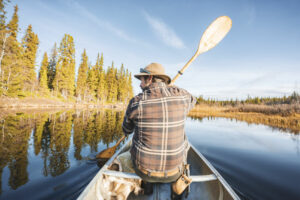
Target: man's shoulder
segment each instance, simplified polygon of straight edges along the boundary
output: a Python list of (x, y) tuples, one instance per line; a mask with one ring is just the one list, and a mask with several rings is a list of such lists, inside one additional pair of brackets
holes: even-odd
[(130, 104), (136, 104), (137, 103), (142, 99), (143, 93), (139, 93), (139, 94), (135, 96), (130, 100)]
[(172, 95), (191, 95), (188, 91), (184, 89), (174, 85), (170, 85), (172, 86), (167, 86), (168, 90), (170, 91)]

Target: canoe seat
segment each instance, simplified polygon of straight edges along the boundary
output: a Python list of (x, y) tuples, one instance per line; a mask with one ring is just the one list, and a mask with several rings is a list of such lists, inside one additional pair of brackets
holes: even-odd
[[(110, 170), (106, 170), (102, 172), (104, 173), (102, 174), (110, 175), (108, 176), (113, 176), (122, 178), (135, 179), (141, 180), (141, 178), (137, 175), (135, 173), (131, 173), (116, 171)], [(193, 182), (205, 182), (210, 181), (217, 180), (217, 179), (216, 175), (212, 174), (208, 174), (210, 175), (194, 175), (190, 176)]]

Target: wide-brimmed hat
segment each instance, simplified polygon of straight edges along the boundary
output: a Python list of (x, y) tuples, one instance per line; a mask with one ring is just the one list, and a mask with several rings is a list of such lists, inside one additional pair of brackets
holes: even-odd
[(143, 76), (148, 76), (150, 75), (161, 78), (168, 84), (171, 82), (171, 78), (167, 75), (166, 76), (165, 71), (162, 65), (157, 63), (151, 63), (144, 68), (140, 68), (140, 73), (133, 76), (138, 79), (139, 79)]

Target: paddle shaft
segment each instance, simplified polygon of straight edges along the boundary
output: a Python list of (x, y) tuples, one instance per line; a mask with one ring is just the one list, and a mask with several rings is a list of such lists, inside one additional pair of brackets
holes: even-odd
[(184, 66), (180, 71), (178, 71), (177, 75), (173, 78), (170, 84), (171, 85), (173, 85), (177, 78), (178, 80), (179, 76), (183, 74), (183, 73), (190, 64), (196, 59), (198, 55), (201, 55), (197, 53), (199, 52), (197, 51), (193, 56)]

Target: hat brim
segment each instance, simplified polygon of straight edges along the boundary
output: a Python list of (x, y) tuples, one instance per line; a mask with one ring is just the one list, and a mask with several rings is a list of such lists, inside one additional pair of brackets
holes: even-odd
[(172, 79), (168, 76), (164, 74), (152, 74), (144, 73), (140, 73), (135, 75), (134, 76), (134, 77), (140, 80), (141, 77), (144, 76), (150, 76), (150, 75), (161, 78), (168, 84), (170, 84), (171, 80)]

